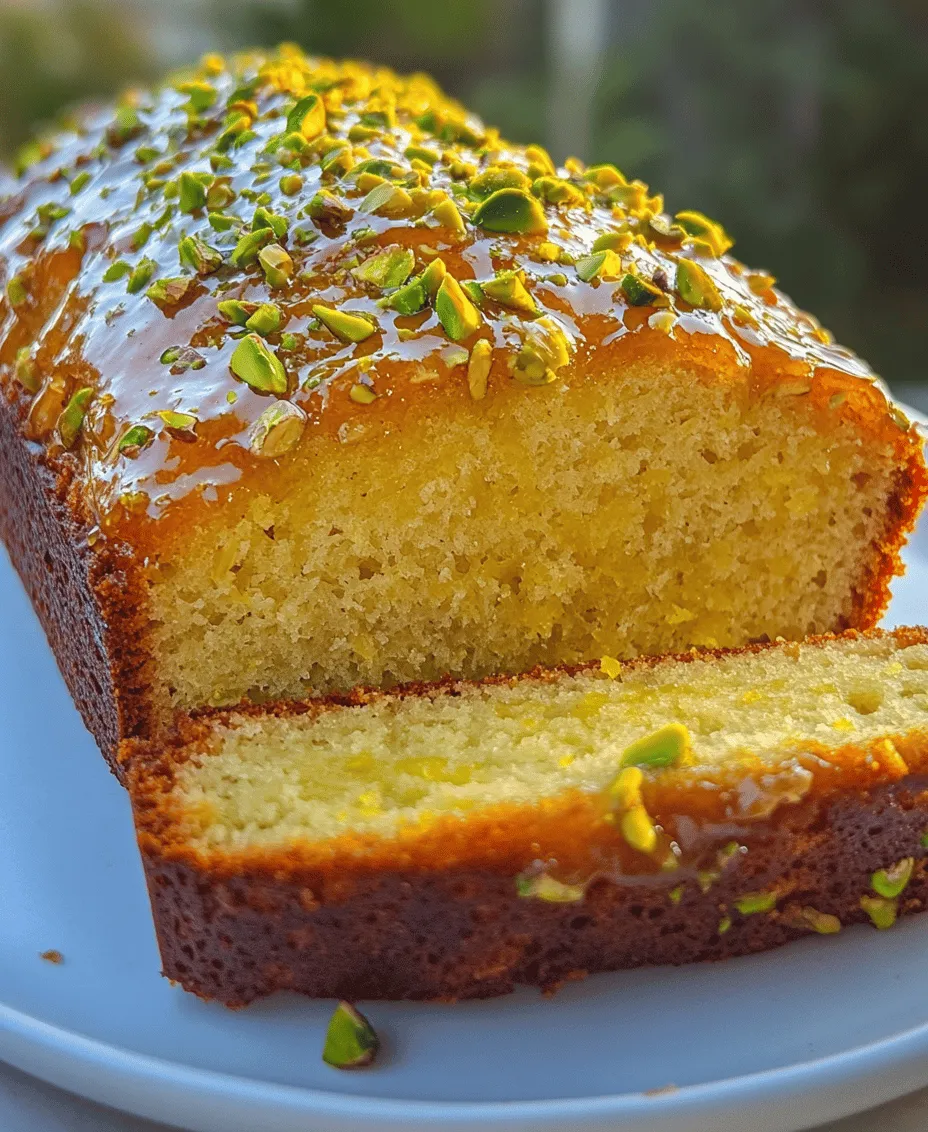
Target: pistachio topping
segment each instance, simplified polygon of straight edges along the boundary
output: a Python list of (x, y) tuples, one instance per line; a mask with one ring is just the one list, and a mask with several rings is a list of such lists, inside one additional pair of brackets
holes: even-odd
[(260, 250), (274, 239), (274, 233), (270, 227), (262, 227), (241, 237), (231, 253), (230, 258), (232, 265), (239, 267), (244, 267), (256, 262)]
[(534, 899), (551, 903), (576, 903), (582, 901), (585, 895), (585, 885), (567, 884), (559, 881), (545, 872), (537, 872), (529, 870), (516, 878), (516, 892), (519, 897), (525, 899)]
[(911, 856), (900, 860), (888, 868), (876, 870), (870, 877), (872, 890), (880, 896), (890, 899), (897, 897), (904, 891), (912, 877), (915, 861)]
[(878, 896), (864, 895), (860, 900), (860, 906), (868, 916), (875, 927), (880, 930), (886, 930), (892, 927), (896, 922), (898, 910), (898, 900)]
[(656, 305), (660, 302), (666, 302), (666, 297), (659, 287), (634, 272), (628, 272), (623, 275), (620, 284), (620, 289), (624, 298), (633, 306)]
[(274, 243), (261, 248), (258, 254), (258, 258), (268, 283), (273, 289), (285, 286), (294, 269), (293, 259), (281, 245)]
[(313, 314), (337, 337), (347, 343), (359, 343), (378, 331), (377, 325), (371, 317), (359, 312), (353, 312), (343, 311), (322, 305), (313, 305), (312, 310)]
[(196, 236), (186, 236), (179, 241), (178, 254), (181, 265), (195, 271), (198, 275), (205, 276), (215, 273), (222, 265), (223, 261), (221, 253)]
[(365, 405), (370, 404), (377, 400), (377, 393), (368, 385), (360, 382), (353, 384), (349, 391), (349, 395), (352, 401)]
[(288, 113), (286, 123), (287, 133), (296, 133), (308, 140), (312, 140), (322, 133), (326, 126), (325, 108), (321, 98), (318, 94), (312, 93), (298, 100)]
[(495, 193), (504, 189), (515, 189), (525, 192), (531, 189), (532, 183), (528, 176), (515, 166), (493, 165), (470, 180), (468, 188), (471, 196), (478, 200), (483, 201)]
[(415, 256), (409, 248), (393, 246), (371, 256), (366, 259), (357, 267), (352, 270), (352, 274), (361, 281), (383, 289), (399, 288), (407, 280), (415, 265)]
[(493, 279), (481, 284), (482, 293), (507, 308), (535, 317), (541, 313), (531, 294), (525, 286), (524, 273), (520, 270), (506, 270), (498, 273)]
[(346, 1001), (340, 1001), (329, 1022), (321, 1058), (329, 1065), (339, 1069), (355, 1069), (370, 1065), (376, 1057), (379, 1050), (379, 1038), (367, 1018)]
[(37, 393), (41, 383), (38, 376), (34, 359), (30, 347), (20, 347), (15, 356), (13, 372), (15, 380), (30, 393)]
[(24, 305), (28, 300), (28, 292), (25, 285), (20, 277), (15, 276), (8, 281), (6, 288), (6, 296), (11, 305), (15, 308)]
[(722, 307), (722, 297), (716, 285), (703, 267), (691, 260), (681, 259), (677, 265), (675, 283), (676, 290), (683, 299), (694, 307), (718, 312)]
[(519, 188), (501, 188), (486, 198), (475, 211), (472, 218), (475, 224), (488, 231), (503, 233), (524, 234), (533, 234), (547, 231), (547, 222), (542, 205), (530, 192)]
[(190, 440), (195, 439), (195, 432), (198, 421), (194, 414), (172, 410), (158, 410), (150, 415), (160, 419), (169, 433), (181, 439)]
[(450, 274), (446, 274), (443, 279), (435, 297), (435, 311), (447, 335), (454, 341), (461, 341), (477, 331), (481, 324), (481, 318), (477, 309), (466, 295), (457, 281)]
[(271, 303), (263, 303), (247, 318), (244, 324), (247, 329), (264, 337), (275, 332), (280, 328), (283, 316), (279, 307)]
[(684, 725), (677, 723), (670, 723), (651, 734), (637, 740), (625, 749), (618, 764), (623, 767), (635, 766), (656, 768), (675, 766), (685, 762), (689, 758), (691, 751), (691, 738), (688, 730)]
[(745, 916), (769, 912), (776, 907), (778, 896), (776, 892), (755, 892), (745, 894), (734, 901), (735, 907), (739, 913)]
[(806, 906), (801, 909), (799, 914), (803, 922), (819, 934), (837, 934), (841, 929), (842, 925), (837, 916), (821, 912), (812, 907)]
[(154, 436), (153, 430), (143, 424), (136, 424), (127, 429), (120, 439), (117, 446), (118, 452), (128, 457), (133, 458), (139, 454), (152, 440)]
[(288, 388), (287, 376), (282, 363), (273, 351), (269, 349), (257, 334), (252, 333), (241, 339), (231, 357), (230, 366), (233, 373), (252, 388), (259, 392), (283, 394)]
[(257, 455), (268, 458), (277, 458), (292, 450), (300, 442), (307, 420), (306, 413), (296, 405), (288, 401), (281, 400), (273, 403), (264, 410), (255, 422), (249, 433), (249, 448)]
[(235, 325), (245, 326), (248, 320), (257, 310), (260, 304), (236, 300), (222, 300), (217, 305), (218, 311), (227, 321)]
[(207, 198), (207, 188), (212, 178), (209, 174), (199, 174), (186, 171), (180, 174), (179, 185), (178, 207), (182, 213), (193, 213), (205, 207)]
[(126, 286), (127, 292), (132, 294), (140, 292), (147, 287), (155, 272), (157, 266), (154, 260), (147, 258), (142, 258), (129, 274)]
[(146, 296), (163, 310), (177, 305), (185, 298), (194, 281), (191, 277), (183, 276), (160, 279), (154, 282), (146, 291)]
[(63, 446), (68, 449), (73, 447), (82, 429), (86, 412), (89, 405), (94, 396), (94, 390), (88, 387), (84, 387), (77, 390), (71, 397), (58, 418), (57, 427), (58, 435)]
[(468, 386), (472, 399), (481, 400), (486, 396), (488, 389), (488, 381), (492, 360), (492, 346), (486, 339), (480, 339), (473, 345), (468, 362), (467, 377)]
[(555, 319), (546, 315), (528, 324), (525, 329), (523, 344), (509, 364), (514, 378), (522, 384), (539, 386), (549, 384), (555, 380), (558, 369), (568, 364), (570, 359), (570, 341), (565, 331)]

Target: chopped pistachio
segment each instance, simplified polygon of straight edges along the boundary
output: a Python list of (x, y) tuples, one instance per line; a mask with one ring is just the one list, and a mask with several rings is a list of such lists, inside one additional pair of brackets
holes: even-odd
[(281, 349), (288, 351), (296, 350), (299, 346), (301, 341), (299, 336), (288, 332), (281, 335), (280, 345)]
[(475, 400), (483, 399), (486, 395), (488, 388), (488, 379), (492, 361), (492, 347), (490, 342), (485, 339), (480, 339), (474, 345), (471, 351), (468, 365), (467, 376), (468, 386), (471, 396)]
[(558, 204), (566, 204), (570, 206), (583, 204), (586, 198), (583, 192), (570, 182), (553, 176), (542, 176), (532, 182), (531, 188), (534, 195), (549, 203)]
[(192, 213), (206, 206), (207, 188), (213, 177), (208, 174), (197, 174), (187, 171), (180, 173), (178, 206), (182, 213)]
[(601, 659), (600, 664), (600, 671), (612, 680), (617, 679), (621, 673), (622, 669), (622, 663), (613, 657), (604, 655)]
[(720, 920), (717, 930), (719, 935), (723, 935), (729, 931), (732, 925), (731, 916), (725, 915)]
[(71, 195), (77, 195), (87, 184), (91, 178), (91, 174), (85, 170), (74, 176), (70, 183), (69, 189)]
[(686, 761), (691, 753), (691, 739), (687, 727), (678, 723), (670, 723), (654, 732), (635, 741), (624, 750), (619, 763), (620, 767), (641, 766), (656, 768), (674, 766)]
[(631, 306), (653, 305), (657, 302), (665, 299), (663, 292), (653, 283), (644, 279), (636, 273), (628, 272), (622, 278), (620, 285), (620, 290)]
[(307, 215), (312, 219), (330, 225), (346, 223), (352, 214), (351, 208), (330, 191), (323, 189), (315, 193), (306, 208)]
[(756, 892), (745, 894), (734, 901), (735, 906), (739, 913), (746, 916), (772, 911), (776, 906), (778, 897), (776, 892)]
[(268, 303), (263, 303), (247, 318), (245, 325), (247, 329), (264, 337), (279, 330), (282, 320), (282, 314), (280, 308), (274, 304)]
[(547, 223), (543, 207), (530, 192), (519, 188), (502, 188), (485, 198), (473, 214), (472, 220), (477, 226), (489, 231), (522, 234), (532, 234), (547, 231)]
[(357, 267), (351, 273), (360, 280), (383, 289), (400, 287), (407, 280), (415, 265), (414, 253), (408, 248), (394, 245), (367, 258)]
[(493, 165), (473, 178), (468, 185), (469, 192), (474, 199), (482, 201), (503, 189), (514, 189), (526, 192), (532, 188), (532, 183), (525, 173), (513, 166)]
[(430, 300), (434, 301), (447, 273), (446, 265), (442, 259), (438, 257), (431, 260), (420, 276), (420, 280), (427, 296)]
[(477, 331), (481, 323), (480, 314), (452, 275), (446, 273), (435, 297), (435, 311), (447, 335), (454, 341), (461, 341)]
[(200, 114), (211, 108), (217, 99), (217, 90), (211, 83), (201, 80), (189, 80), (181, 83), (177, 88), (180, 93), (188, 95), (190, 106), (195, 113)]
[(134, 251), (138, 251), (146, 244), (155, 226), (145, 221), (133, 234), (131, 238), (131, 246)]
[(116, 108), (114, 119), (107, 128), (106, 137), (108, 142), (112, 147), (117, 148), (138, 135), (144, 127), (134, 106), (127, 104), (122, 104)]
[(135, 456), (150, 443), (154, 436), (153, 430), (144, 425), (139, 424), (130, 427), (122, 436), (117, 446), (118, 452), (131, 458)]
[(745, 275), (745, 279), (750, 290), (755, 294), (762, 295), (775, 285), (777, 279), (772, 275), (765, 272), (751, 272)]
[(174, 410), (158, 410), (151, 415), (159, 418), (171, 434), (178, 436), (182, 439), (193, 439), (198, 421), (195, 415)]
[(249, 431), (249, 444), (252, 451), (257, 455), (268, 458), (276, 458), (293, 449), (302, 437), (307, 419), (306, 413), (296, 405), (287, 401), (277, 401), (264, 410)]
[(516, 877), (516, 892), (519, 897), (525, 899), (534, 899), (554, 903), (576, 903), (583, 900), (585, 895), (585, 886), (560, 882), (545, 872), (527, 872)]
[(395, 310), (400, 314), (406, 316), (415, 314), (422, 310), (428, 303), (428, 297), (420, 276), (411, 280), (385, 299), (377, 300), (379, 305)]
[(237, 300), (222, 300), (217, 305), (219, 312), (226, 320), (233, 324), (245, 326), (248, 320), (258, 308), (259, 304)]
[(438, 162), (440, 155), (435, 151), (425, 147), (414, 145), (409, 145), (404, 152), (404, 156), (409, 160), (419, 160), (425, 162), (429, 165), (434, 165)]
[(678, 225), (683, 228), (686, 233), (697, 238), (703, 243), (708, 245), (715, 256), (721, 256), (726, 251), (733, 246), (733, 242), (720, 224), (711, 220), (700, 212), (691, 210), (677, 213), (675, 219)]
[(835, 934), (841, 931), (841, 923), (837, 916), (821, 912), (812, 907), (803, 907), (800, 911), (801, 918), (812, 930), (820, 934)]
[(561, 326), (550, 316), (544, 316), (525, 325), (523, 343), (509, 365), (515, 379), (523, 384), (538, 386), (548, 384), (556, 379), (556, 371), (570, 361), (570, 339)]
[(465, 280), (461, 282), (462, 288), (474, 304), (479, 307), (482, 307), (486, 299), (482, 286), (475, 280)]
[(129, 275), (126, 287), (127, 292), (135, 294), (147, 287), (154, 274), (156, 267), (156, 262), (148, 257), (141, 259)]
[(104, 272), (102, 277), (104, 282), (114, 282), (132, 273), (132, 267), (127, 261), (121, 260), (117, 260), (108, 266)]
[(273, 231), (268, 227), (249, 232), (240, 239), (230, 254), (231, 264), (240, 267), (246, 266), (257, 261), (259, 251), (274, 238)]
[(256, 208), (252, 223), (252, 230), (256, 231), (270, 229), (276, 239), (282, 239), (287, 233), (289, 226), (288, 220), (285, 216), (274, 213), (264, 206)]
[(294, 266), (292, 258), (282, 246), (276, 243), (263, 247), (258, 254), (258, 258), (268, 283), (274, 289), (285, 285), (293, 272)]
[(338, 1005), (329, 1023), (322, 1055), (323, 1061), (337, 1069), (352, 1069), (367, 1066), (373, 1062), (379, 1049), (379, 1039), (369, 1021), (349, 1003), (342, 1001)]
[(537, 316), (540, 312), (532, 296), (524, 284), (524, 274), (517, 270), (501, 271), (491, 280), (481, 285), (482, 292), (490, 298), (508, 308), (533, 316)]
[(340, 310), (322, 305), (313, 305), (312, 310), (313, 314), (338, 338), (347, 343), (357, 343), (365, 340), (379, 329), (376, 323), (371, 317), (358, 312), (349, 312)]
[(222, 254), (216, 249), (207, 244), (197, 236), (193, 235), (181, 238), (178, 245), (179, 259), (182, 266), (192, 268), (198, 275), (206, 276), (216, 272), (222, 265), (223, 261)]
[(621, 261), (618, 255), (610, 249), (604, 249), (579, 259), (575, 265), (578, 276), (583, 282), (591, 282), (594, 278), (615, 279), (621, 272)]
[(369, 385), (362, 383), (354, 383), (349, 391), (349, 395), (352, 401), (365, 405), (373, 403), (377, 398), (377, 394)]
[(928, 830), (922, 833), (920, 840), (920, 847), (928, 849)]
[(22, 305), (26, 303), (28, 299), (28, 292), (22, 279), (18, 276), (13, 276), (8, 282), (6, 288), (6, 295), (9, 302), (14, 308)]
[(681, 884), (670, 890), (668, 896), (671, 903), (675, 905), (679, 905), (685, 893), (685, 886)]
[(865, 895), (860, 900), (860, 906), (866, 912), (874, 926), (880, 930), (886, 930), (892, 927), (897, 919), (898, 903), (896, 899)]
[(582, 173), (583, 180), (591, 182), (597, 186), (600, 190), (605, 191), (620, 186), (625, 187), (628, 183), (627, 179), (614, 164), (605, 163), (587, 167)]
[(221, 212), (236, 200), (236, 193), (229, 184), (227, 178), (215, 178), (206, 191), (206, 207), (209, 212)]
[(146, 291), (146, 296), (154, 302), (160, 309), (169, 308), (178, 304), (183, 300), (194, 281), (189, 277), (174, 277), (156, 280)]
[(604, 233), (597, 238), (592, 245), (591, 252), (595, 253), (600, 251), (609, 250), (619, 252), (627, 250), (633, 241), (632, 233), (627, 230), (613, 231)]
[(625, 841), (633, 848), (640, 852), (648, 854), (653, 852), (657, 844), (657, 832), (648, 812), (642, 804), (636, 804), (623, 813), (620, 820), (620, 828)]
[(297, 133), (307, 140), (311, 140), (317, 137), (325, 130), (326, 124), (325, 106), (321, 98), (318, 94), (313, 93), (299, 99), (289, 112), (287, 116), (286, 126), (288, 133)]
[(556, 174), (556, 168), (550, 156), (540, 145), (529, 145), (524, 152), (529, 164), (529, 175), (533, 180), (541, 176)]
[(432, 210), (431, 214), (441, 227), (448, 229), (459, 236), (466, 232), (466, 225), (459, 209), (452, 199), (448, 198), (439, 202)]
[(681, 258), (677, 265), (675, 282), (676, 290), (684, 300), (694, 307), (716, 311), (722, 309), (722, 297), (715, 283), (702, 266), (691, 260)]
[(72, 396), (58, 418), (57, 429), (60, 440), (64, 447), (70, 449), (75, 443), (82, 428), (86, 411), (94, 395), (93, 389), (89, 387), (84, 387), (77, 390)]
[(903, 892), (911, 879), (915, 862), (911, 856), (900, 860), (888, 868), (875, 871), (871, 876), (871, 886), (878, 895), (890, 899), (897, 897)]
[(252, 333), (241, 339), (231, 357), (230, 366), (233, 373), (252, 388), (260, 392), (285, 393), (288, 387), (287, 375), (281, 362), (274, 352), (269, 349), (257, 334)]
[(412, 208), (413, 204), (412, 199), (406, 191), (398, 186), (388, 182), (383, 182), (372, 188), (358, 206), (361, 213), (374, 214), (380, 214), (388, 216), (399, 216), (407, 214)]
[(37, 374), (35, 362), (29, 347), (21, 347), (16, 352), (13, 371), (14, 379), (30, 393), (37, 393), (41, 383)]
[(300, 174), (294, 173), (290, 173), (280, 178), (279, 185), (281, 192), (288, 196), (294, 196), (298, 194), (302, 188), (304, 183), (303, 178)]

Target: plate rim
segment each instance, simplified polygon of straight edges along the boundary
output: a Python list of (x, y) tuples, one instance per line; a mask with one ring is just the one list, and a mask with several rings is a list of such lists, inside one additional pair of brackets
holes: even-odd
[[(367, 1127), (427, 1132), (437, 1127), (525, 1129), (606, 1127), (601, 1121), (619, 1119), (642, 1132), (652, 1129), (685, 1129), (698, 1113), (714, 1116), (719, 1132), (729, 1132), (728, 1116), (740, 1121), (746, 1103), (751, 1105), (754, 1127), (787, 1130), (808, 1126), (808, 1110), (779, 1121), (785, 1102), (816, 1102), (813, 1119), (817, 1124), (859, 1112), (928, 1084), (928, 1021), (884, 1038), (835, 1053), (771, 1069), (684, 1086), (659, 1094), (628, 1092), (594, 1096), (494, 1101), (440, 1101), (376, 1096), (283, 1084), (201, 1068), (127, 1049), (50, 1023), (0, 1002), (0, 1061), (85, 1097), (152, 1120), (172, 1119), (155, 1095), (182, 1097), (198, 1121), (196, 1129), (228, 1128), (233, 1106), (246, 1120), (263, 1119), (266, 1132), (292, 1127), (276, 1120), (298, 1117), (305, 1132), (315, 1132), (314, 1119), (329, 1132)], [(928, 414), (894, 401), (914, 422), (928, 426)]]

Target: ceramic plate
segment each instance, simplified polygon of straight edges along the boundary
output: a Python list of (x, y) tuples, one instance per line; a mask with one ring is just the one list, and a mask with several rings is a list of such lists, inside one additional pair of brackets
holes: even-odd
[[(842, 1116), (928, 1084), (928, 916), (916, 917), (886, 934), (859, 927), (834, 938), (809, 938), (772, 953), (715, 964), (604, 975), (569, 985), (550, 1001), (528, 990), (503, 999), (456, 1005), (371, 1004), (366, 1010), (385, 1040), (385, 1053), (376, 1068), (350, 1075), (323, 1065), (319, 1050), (332, 1004), (280, 996), (237, 1013), (199, 1002), (162, 979), (126, 798), (80, 723), (18, 580), (4, 557), (0, 561), (0, 1058), (55, 1084), (137, 1114), (205, 1132), (309, 1132), (465, 1130), (633, 1129), (637, 1132), (744, 1132), (748, 1111), (751, 1132), (788, 1132)], [(897, 583), (888, 624), (928, 621), (928, 521), (907, 550), (908, 575)], [(64, 953), (61, 966), (39, 958), (49, 948)]]

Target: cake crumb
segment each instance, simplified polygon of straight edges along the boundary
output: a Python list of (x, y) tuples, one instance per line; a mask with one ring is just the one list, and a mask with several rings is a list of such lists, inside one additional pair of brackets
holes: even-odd
[(61, 952), (55, 949), (50, 949), (40, 953), (40, 958), (52, 964), (59, 965), (63, 963), (64, 958)]

